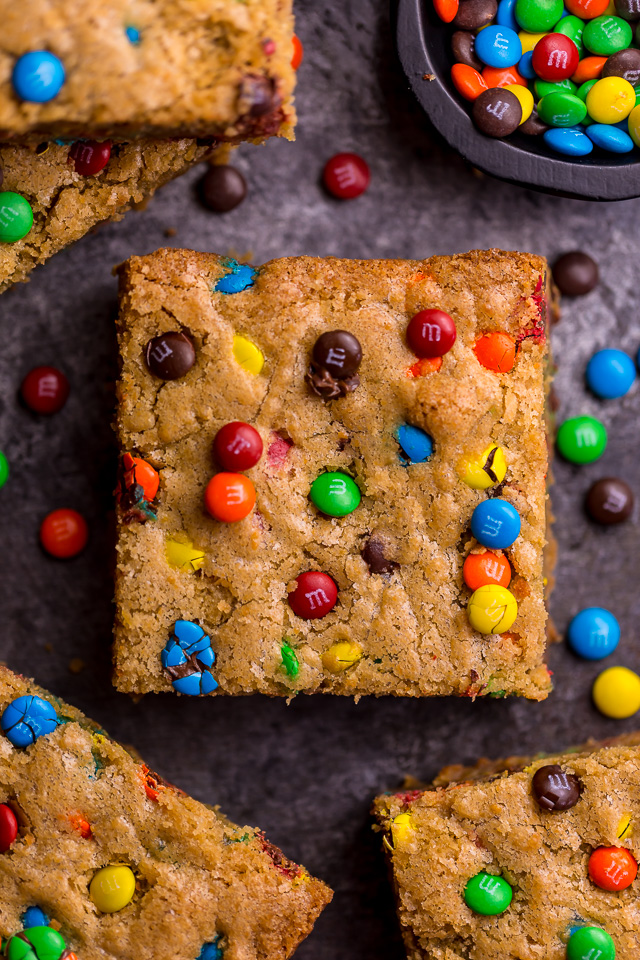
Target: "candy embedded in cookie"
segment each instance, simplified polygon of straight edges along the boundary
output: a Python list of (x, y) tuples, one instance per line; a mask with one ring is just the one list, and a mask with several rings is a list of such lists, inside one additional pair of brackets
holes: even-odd
[(361, 382), (357, 372), (362, 359), (362, 350), (360, 342), (354, 335), (344, 330), (332, 330), (321, 335), (314, 345), (308, 371), (305, 378), (312, 391), (325, 399), (345, 396), (356, 389)]
[(311, 486), (309, 495), (311, 500), (320, 512), (331, 517), (342, 517), (351, 513), (359, 506), (361, 499), (360, 489), (351, 477), (344, 473), (337, 471), (322, 474), (314, 480)]
[(563, 811), (571, 808), (576, 805), (580, 798), (583, 787), (578, 775), (565, 772), (557, 763), (539, 767), (532, 779), (532, 791), (534, 799), (541, 808), (548, 811)]
[(159, 487), (159, 474), (149, 463), (141, 458), (133, 456), (129, 453), (125, 453), (122, 458), (121, 469), (121, 474), (116, 491), (116, 500), (123, 513), (123, 521), (128, 523), (133, 521), (144, 522), (148, 519), (157, 519), (157, 508), (154, 503)]
[(151, 374), (163, 380), (170, 381), (183, 377), (194, 365), (196, 357), (194, 344), (190, 337), (182, 331), (172, 331), (156, 336), (148, 341), (145, 352), (145, 358), (147, 366)]
[(500, 483), (505, 479), (507, 464), (504, 453), (501, 447), (490, 443), (479, 456), (468, 456), (462, 459), (458, 466), (458, 472), (461, 480), (473, 489), (483, 490)]
[(209, 514), (216, 520), (227, 523), (237, 522), (247, 517), (252, 511), (255, 505), (256, 493), (252, 481), (241, 473), (221, 472), (213, 476), (206, 487), (204, 496), (205, 506)]
[(47, 701), (35, 695), (26, 695), (15, 699), (3, 711), (0, 723), (3, 732), (14, 746), (24, 748), (32, 744), (40, 737), (52, 733), (59, 723), (54, 707)]
[(263, 441), (257, 430), (249, 424), (241, 421), (234, 421), (224, 425), (216, 434), (213, 443), (214, 457), (223, 470), (237, 472), (247, 470), (256, 465), (259, 461), (263, 452)]
[(457, 335), (456, 326), (450, 315), (439, 309), (425, 309), (414, 315), (408, 325), (406, 334), (409, 347), (419, 358), (432, 358), (444, 356), (454, 345)]
[(171, 681), (174, 691), (188, 695), (200, 695), (212, 692), (219, 686), (210, 671), (216, 659), (210, 639), (199, 624), (190, 621), (178, 620), (175, 624), (173, 633), (161, 654), (162, 666), (166, 675)]
[(401, 462), (406, 466), (424, 462), (431, 457), (434, 451), (434, 440), (427, 432), (420, 428), (409, 424), (403, 424), (395, 430), (395, 438), (400, 448), (398, 455)]
[(493, 332), (484, 335), (478, 339), (473, 349), (477, 359), (482, 366), (495, 372), (504, 373), (510, 372), (514, 367), (516, 356), (516, 341), (511, 335), (501, 332)]
[(296, 579), (297, 586), (293, 592), (288, 595), (288, 601), (291, 608), (296, 615), (306, 620), (322, 618), (333, 609), (337, 601), (338, 592), (336, 584), (330, 576), (320, 571), (310, 571), (299, 575)]
[(257, 274), (257, 270), (248, 264), (241, 264), (234, 260), (228, 260), (225, 265), (228, 268), (229, 272), (218, 279), (214, 287), (214, 291), (225, 294), (234, 294), (239, 293), (253, 286)]

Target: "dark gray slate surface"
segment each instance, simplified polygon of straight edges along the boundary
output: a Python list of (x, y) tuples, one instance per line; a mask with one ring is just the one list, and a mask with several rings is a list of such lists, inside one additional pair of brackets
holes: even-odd
[[(637, 517), (621, 529), (596, 529), (583, 518), (580, 501), (591, 480), (606, 474), (621, 474), (637, 492), (637, 390), (620, 402), (598, 403), (583, 390), (583, 369), (592, 349), (607, 344), (635, 352), (640, 343), (637, 289), (640, 201), (602, 205), (552, 199), (474, 175), (434, 142), (396, 67), (384, 0), (361, 0), (346, 4), (300, 0), (297, 27), (307, 49), (297, 95), (300, 118), (297, 142), (243, 148), (236, 161), (250, 182), (250, 198), (233, 213), (219, 218), (200, 208), (192, 195), (198, 172), (168, 186), (144, 212), (104, 228), (38, 270), (30, 283), (6, 294), (0, 299), (0, 446), (11, 460), (11, 480), (1, 493), (0, 657), (88, 711), (117, 738), (135, 744), (151, 765), (202, 800), (219, 803), (234, 820), (262, 825), (271, 839), (335, 887), (336, 898), (299, 954), (301, 960), (396, 960), (401, 957), (381, 855), (366, 818), (371, 797), (397, 785), (407, 772), (428, 777), (446, 762), (560, 747), (591, 735), (608, 736), (634, 727), (638, 721), (616, 722), (600, 717), (590, 704), (589, 687), (600, 666), (577, 661), (561, 646), (550, 653), (557, 689), (545, 704), (496, 701), (360, 701), (301, 697), (290, 706), (266, 698), (194, 700), (161, 695), (136, 705), (109, 687), (109, 650), (111, 619), (111, 502), (115, 457), (110, 421), (113, 407), (115, 282), (110, 271), (115, 262), (169, 243), (220, 252), (250, 250), (256, 262), (293, 254), (419, 257), (494, 245), (550, 255), (583, 245), (601, 262), (601, 288), (583, 300), (565, 304), (564, 318), (553, 334), (562, 415), (599, 414), (610, 429), (610, 445), (601, 463), (579, 469), (558, 462), (553, 496), (561, 551), (552, 611), (560, 629), (581, 606), (598, 603), (613, 609), (622, 622), (622, 643), (611, 661), (640, 669)], [(36, 534), (43, 515), (58, 506), (76, 506), (89, 520), (92, 540), (84, 555), (65, 564), (42, 555)], [(15, 393), (24, 374), (37, 363), (58, 364), (69, 376), (73, 391), (64, 411), (51, 419), (36, 418), (18, 404)], [(345, 205), (328, 199), (317, 183), (323, 159), (344, 148), (361, 152), (372, 166), (372, 187), (366, 196)], [(77, 676), (67, 669), (71, 657), (81, 657), (87, 667)], [(178, 228), (177, 237), (165, 240), (166, 228)]]

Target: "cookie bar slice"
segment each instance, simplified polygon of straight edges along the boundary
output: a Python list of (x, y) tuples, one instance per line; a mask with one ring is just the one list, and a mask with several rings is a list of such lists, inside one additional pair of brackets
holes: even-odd
[(118, 391), (117, 427), (123, 458), (118, 500), (118, 563), (116, 585), (115, 683), (121, 691), (292, 695), (318, 691), (346, 694), (546, 696), (550, 686), (545, 653), (544, 551), (547, 460), (545, 397), (548, 376), (544, 260), (525, 254), (484, 251), (423, 261), (355, 261), (301, 257), (273, 261), (255, 269), (215, 255), (164, 249), (145, 258), (132, 258), (120, 268), (119, 341), (122, 367)]
[(291, 99), (294, 82), (292, 0), (142, 0), (134, 5), (127, 0), (94, 0), (90, 17), (82, 0), (30, 0), (18, 11), (13, 0), (0, 0), (0, 69), (3, 81), (0, 87), (0, 140), (38, 141), (57, 138), (90, 140), (216, 136), (227, 141), (263, 140), (276, 134), (291, 139), (295, 117)]
[[(87, 233), (98, 224), (107, 220), (120, 220), (129, 209), (151, 197), (157, 188), (214, 154), (215, 142), (190, 140), (159, 141), (148, 140), (134, 143), (62, 145), (52, 142), (30, 147), (16, 144), (0, 144), (1, 189), (0, 198), (0, 293), (16, 282), (26, 281), (32, 269)], [(14, 231), (17, 223), (19, 239), (2, 242), (5, 227)], [(222, 156), (223, 147), (216, 151), (216, 156)]]
[(0, 933), (5, 940), (3, 955), (13, 960), (37, 957), (58, 960), (74, 956), (81, 960), (197, 960), (288, 958), (331, 898), (330, 890), (270, 844), (258, 829), (234, 825), (215, 808), (204, 806), (160, 778), (79, 712), (24, 678), (0, 666)]
[(375, 802), (376, 829), (381, 830), (397, 897), (398, 913), (408, 957), (413, 960), (493, 960), (497, 958), (563, 960), (635, 960), (640, 949), (637, 886), (637, 860), (640, 855), (640, 732), (598, 744), (593, 742), (559, 756), (515, 757), (500, 762), (480, 761), (476, 768), (447, 767), (428, 788), (379, 797)]

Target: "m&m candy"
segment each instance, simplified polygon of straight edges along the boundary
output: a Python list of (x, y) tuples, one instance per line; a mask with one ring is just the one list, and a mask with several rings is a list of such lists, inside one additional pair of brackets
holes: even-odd
[(567, 944), (567, 960), (605, 960), (614, 960), (616, 951), (613, 939), (606, 931), (598, 927), (580, 927), (572, 933)]
[(363, 652), (362, 648), (359, 644), (349, 641), (339, 641), (333, 645), (323, 653), (321, 658), (323, 666), (330, 672), (335, 673), (341, 673), (356, 663), (362, 658)]
[(21, 195), (11, 191), (1, 191), (0, 196), (0, 242), (7, 243), (14, 243), (24, 238), (30, 231), (33, 225), (33, 211), (28, 201)]
[(304, 50), (303, 45), (299, 37), (294, 33), (292, 37), (293, 52), (291, 61), (291, 65), (294, 70), (298, 70), (302, 63), (304, 58)]
[(83, 176), (91, 176), (95, 175), (105, 168), (110, 159), (112, 147), (111, 141), (77, 141), (69, 150), (69, 159), (73, 161), (75, 172)]
[(516, 619), (518, 612), (518, 606), (515, 597), (505, 588), (496, 584), (487, 584), (478, 588), (471, 596), (467, 609), (469, 620), (473, 629), (483, 634), (502, 633), (508, 631)]
[(23, 695), (10, 702), (3, 712), (0, 722), (0, 726), (7, 737), (14, 746), (24, 748), (32, 744), (40, 737), (51, 733), (56, 729), (58, 722), (57, 714), (52, 704), (37, 695)]
[(597, 351), (588, 362), (586, 370), (586, 377), (587, 385), (596, 396), (605, 399), (618, 398), (625, 395), (631, 388), (634, 382), (636, 374), (635, 366), (631, 358), (623, 351), (609, 348)]
[(16, 816), (12, 809), (6, 804), (0, 804), (0, 853), (5, 853), (12, 845), (16, 839), (18, 834), (18, 825)]
[(457, 334), (455, 323), (449, 314), (439, 309), (429, 308), (420, 311), (413, 316), (408, 325), (406, 334), (409, 347), (418, 357), (442, 357), (454, 346)]
[(215, 435), (213, 445), (214, 455), (216, 460), (223, 470), (235, 472), (245, 471), (256, 465), (262, 456), (263, 450), (263, 441), (257, 430), (249, 424), (241, 421), (234, 421), (224, 425)]
[(556, 441), (559, 452), (568, 461), (578, 464), (586, 464), (597, 460), (604, 452), (607, 442), (607, 430), (601, 422), (592, 417), (586, 416), (581, 416), (565, 420), (561, 425), (558, 431)]
[(464, 890), (464, 900), (468, 907), (476, 913), (487, 916), (494, 916), (502, 913), (510, 906), (513, 896), (512, 886), (502, 877), (492, 875), (483, 870), (468, 881)]
[(568, 627), (567, 638), (569, 645), (574, 652), (585, 659), (592, 660), (601, 660), (615, 651), (620, 639), (620, 629), (617, 619), (608, 610), (598, 607), (590, 607), (582, 610), (573, 618)]
[(471, 530), (473, 535), (481, 545), (494, 549), (506, 549), (510, 547), (520, 534), (521, 520), (517, 510), (512, 504), (502, 498), (493, 498), (480, 502), (473, 511), (471, 522)]
[(205, 489), (204, 500), (206, 509), (213, 518), (219, 521), (229, 523), (237, 522), (247, 517), (254, 508), (256, 497), (255, 489), (251, 480), (243, 474), (232, 472), (222, 472), (214, 475)]
[(617, 666), (606, 669), (596, 678), (592, 690), (593, 699), (598, 710), (606, 716), (617, 719), (623, 719), (633, 716), (640, 708), (640, 677), (634, 672), (622, 666)]
[(361, 497), (360, 491), (354, 480), (348, 475), (337, 471), (322, 474), (314, 480), (311, 486), (309, 496), (313, 503), (323, 514), (333, 517), (340, 517), (345, 516), (354, 511), (360, 503)]
[(334, 607), (337, 601), (337, 586), (330, 576), (320, 571), (310, 571), (299, 575), (296, 579), (297, 586), (293, 592), (288, 595), (288, 601), (294, 613), (303, 619), (319, 619), (328, 614)]
[(507, 467), (506, 459), (502, 448), (495, 444), (491, 444), (478, 456), (469, 456), (461, 461), (458, 468), (458, 472), (461, 480), (473, 489), (487, 489), (502, 482), (505, 478)]
[(41, 366), (33, 368), (24, 378), (20, 388), (21, 395), (25, 404), (35, 413), (49, 415), (60, 411), (65, 404), (69, 394), (69, 383), (65, 375), (55, 367), (49, 366)]
[(40, 540), (43, 547), (50, 555), (59, 559), (68, 559), (78, 555), (85, 547), (88, 540), (88, 528), (85, 520), (80, 513), (72, 509), (62, 508), (49, 513), (42, 522), (40, 529)]
[(335, 155), (328, 160), (323, 170), (323, 180), (326, 190), (336, 198), (344, 200), (357, 198), (367, 190), (370, 184), (371, 176), (369, 167), (365, 160), (357, 154), (349, 152), (344, 152)]
[(9, 464), (7, 459), (4, 453), (0, 450), (0, 489), (5, 485), (9, 477)]
[(30, 51), (22, 56), (15, 63), (12, 74), (12, 84), (17, 97), (27, 102), (40, 103), (45, 103), (50, 101), (58, 95), (65, 81), (65, 71), (61, 60), (54, 54), (46, 50)]
[(516, 344), (514, 338), (508, 334), (500, 332), (491, 332), (480, 337), (476, 342), (473, 349), (476, 357), (480, 364), (488, 369), (496, 372), (505, 373), (511, 371), (515, 363), (516, 351)]
[(623, 890), (630, 886), (635, 881), (638, 870), (638, 864), (631, 852), (627, 848), (611, 847), (598, 847), (590, 856), (588, 866), (589, 877), (601, 889), (613, 892)]
[(486, 27), (476, 35), (474, 49), (475, 53), (484, 64), (494, 67), (508, 67), (515, 66), (519, 61), (522, 55), (522, 46), (516, 31), (508, 27), (491, 25)]
[(403, 424), (396, 429), (395, 436), (400, 448), (400, 459), (405, 465), (425, 462), (430, 458), (434, 450), (433, 438), (421, 428), (408, 424)]
[(481, 587), (490, 584), (498, 585), (504, 588), (508, 587), (511, 580), (512, 572), (509, 562), (505, 556), (488, 550), (481, 553), (472, 553), (468, 555), (463, 564), (463, 578), (466, 585), (474, 591)]
[(579, 65), (579, 53), (575, 42), (569, 37), (561, 33), (551, 33), (542, 38), (534, 48), (532, 56), (532, 67), (536, 75), (544, 80), (553, 81), (561, 80), (571, 77)]
[(134, 874), (129, 866), (122, 864), (104, 866), (94, 875), (89, 886), (89, 894), (94, 904), (101, 913), (114, 913), (120, 911), (133, 899), (136, 883)]

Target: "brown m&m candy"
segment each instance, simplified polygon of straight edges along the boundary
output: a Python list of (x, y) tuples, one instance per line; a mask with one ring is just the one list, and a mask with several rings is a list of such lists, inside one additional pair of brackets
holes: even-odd
[(235, 167), (228, 165), (211, 165), (200, 183), (200, 194), (202, 201), (207, 208), (218, 213), (224, 213), (232, 210), (242, 203), (247, 193), (247, 184), (241, 172)]
[(603, 67), (601, 77), (607, 77), (614, 76), (623, 78), (629, 82), (633, 87), (640, 85), (640, 50), (633, 48), (629, 48), (619, 51), (609, 57)]
[(623, 481), (617, 478), (606, 477), (596, 481), (589, 489), (586, 500), (587, 511), (592, 519), (598, 523), (607, 525), (621, 523), (631, 515), (634, 503), (634, 495), (629, 486)]
[(452, 36), (451, 41), (451, 49), (455, 62), (464, 64), (469, 66), (480, 72), (484, 69), (484, 64), (477, 56), (474, 49), (475, 37), (473, 33), (465, 30), (456, 30)]
[(172, 331), (160, 335), (151, 339), (147, 344), (145, 352), (145, 358), (149, 371), (155, 376), (168, 381), (177, 379), (185, 375), (191, 368), (195, 361), (195, 350), (192, 340), (184, 333), (180, 331)]
[(362, 359), (362, 349), (357, 337), (345, 330), (332, 330), (321, 335), (314, 345), (310, 365), (305, 378), (314, 393), (327, 399), (344, 395), (356, 389), (360, 382), (357, 372)]
[(454, 27), (464, 30), (471, 31), (475, 31), (489, 24), (495, 18), (497, 11), (497, 0), (462, 0), (459, 6), (457, 14), (452, 22)]
[(518, 127), (522, 119), (522, 108), (519, 100), (511, 91), (497, 87), (486, 90), (473, 101), (472, 116), (477, 127), (485, 134), (497, 138), (502, 138), (514, 132)]
[(539, 806), (548, 811), (564, 811), (574, 806), (580, 798), (582, 787), (581, 781), (575, 774), (567, 773), (557, 763), (540, 767), (533, 776), (532, 783), (532, 793)]
[(385, 546), (378, 538), (372, 537), (366, 541), (362, 550), (361, 554), (368, 566), (371, 574), (386, 574), (390, 573), (400, 565), (396, 562), (385, 557)]
[(560, 256), (553, 266), (553, 278), (561, 293), (570, 296), (579, 296), (587, 294), (597, 285), (599, 278), (599, 272), (597, 264), (589, 255), (582, 251), (571, 251)]

